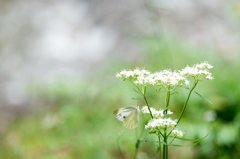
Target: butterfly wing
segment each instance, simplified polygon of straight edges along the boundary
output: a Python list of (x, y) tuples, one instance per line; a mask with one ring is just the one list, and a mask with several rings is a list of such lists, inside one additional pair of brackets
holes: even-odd
[(114, 112), (113, 110), (113, 115), (119, 120), (123, 122), (125, 118), (129, 115), (130, 112), (131, 114), (131, 110), (132, 111), (137, 108), (131, 107), (123, 107), (125, 108), (120, 108), (115, 110)]
[(127, 128), (132, 129), (138, 126), (139, 120), (139, 110), (136, 108), (134, 108), (126, 117), (123, 122), (123, 125)]

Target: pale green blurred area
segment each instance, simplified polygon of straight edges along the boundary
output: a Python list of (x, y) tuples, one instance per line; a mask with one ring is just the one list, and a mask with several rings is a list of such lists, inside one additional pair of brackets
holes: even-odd
[[(203, 44), (196, 45), (176, 33), (172, 33), (169, 27), (164, 31), (157, 19), (151, 19), (145, 23), (156, 25), (153, 33), (150, 28), (149, 34), (138, 34), (129, 40), (140, 52), (132, 54), (120, 53), (119, 50), (104, 48), (102, 52), (108, 49), (108, 54), (102, 54), (103, 58), (99, 58), (97, 62), (92, 58), (99, 55), (83, 53), (74, 59), (68, 59), (67, 53), (60, 57), (55, 54), (49, 55), (50, 59), (45, 60), (52, 48), (45, 50), (46, 57), (40, 58), (43, 62), (36, 60), (42, 54), (38, 50), (38, 45), (34, 45), (36, 51), (29, 56), (25, 55), (25, 50), (20, 50), (16, 56), (22, 57), (23, 63), (35, 66), (23, 71), (27, 81), (20, 90), (24, 93), (25, 100), (19, 105), (15, 103), (6, 104), (8, 100), (2, 95), (1, 113), (0, 140), (0, 158), (7, 159), (113, 159), (122, 158), (115, 141), (119, 133), (124, 133), (119, 143), (125, 158), (132, 158), (135, 150), (136, 132), (125, 128), (122, 123), (115, 118), (112, 113), (117, 108), (137, 105), (144, 106), (144, 101), (131, 100), (140, 96), (132, 90), (133, 86), (127, 81), (115, 78), (115, 74), (123, 69), (133, 69), (137, 67), (144, 68), (152, 72), (168, 68), (176, 70), (207, 60), (214, 67), (211, 71), (214, 77), (212, 81), (203, 81), (199, 83), (195, 90), (213, 103), (209, 103), (193, 93), (178, 128), (184, 132), (184, 138), (201, 138), (209, 134), (200, 144), (192, 147), (169, 147), (169, 158), (174, 159), (235, 159), (240, 158), (240, 88), (239, 84), (240, 78), (239, 68), (240, 50), (238, 44), (233, 45), (232, 50), (224, 49), (219, 45), (212, 47)], [(179, 94), (171, 95), (170, 108), (173, 113), (172, 118), (178, 118), (187, 96), (187, 90), (183, 88), (178, 88)], [(239, 34), (240, 2), (232, 1), (224, 10), (230, 18), (229, 23), (234, 25), (234, 32)], [(157, 108), (164, 108), (164, 99), (163, 94), (155, 92), (158, 87), (149, 87), (147, 93), (148, 100), (151, 106)], [(139, 151), (140, 159), (155, 159), (160, 155), (156, 153), (157, 147), (145, 141)], [(12, 43), (5, 40), (1, 37), (1, 53), (3, 59), (9, 51), (13, 54), (8, 58), (14, 60), (15, 54), (10, 50)], [(67, 68), (73, 72), (67, 71), (59, 75), (55, 73), (60, 71), (47, 71), (53, 66), (57, 68), (71, 64), (71, 60), (78, 64)], [(3, 73), (8, 74), (7, 69), (2, 65), (1, 73), (3, 83), (6, 79), (12, 79), (10, 75), (5, 77)], [(76, 42), (75, 49), (71, 50), (76, 56), (82, 50), (76, 46), (82, 45), (81, 40)], [(145, 131), (141, 137), (156, 140), (154, 136)], [(142, 130), (145, 119), (141, 116), (141, 122), (137, 129), (138, 135)], [(51, 46), (51, 39), (43, 39), (41, 46)], [(14, 68), (21, 68), (21, 63), (11, 70), (14, 75), (19, 73)], [(30, 69), (38, 72), (32, 76), (26, 73)], [(53, 63), (50, 58), (59, 58), (60, 63)], [(15, 40), (15, 44), (23, 45), (21, 38)], [(58, 51), (67, 51), (68, 47), (60, 47)], [(33, 34), (40, 34), (31, 30), (24, 30)], [(181, 142), (175, 143), (188, 145), (193, 143)], [(37, 64), (32, 65), (28, 63), (34, 63), (34, 58)], [(82, 23), (76, 27), (84, 27)], [(89, 40), (90, 44), (97, 41)], [(9, 4), (5, 0), (2, 4)], [(5, 49), (5, 44), (10, 46)], [(17, 51), (18, 45), (14, 45)], [(76, 15), (81, 13), (70, 13)], [(78, 18), (72, 20), (77, 22)], [(37, 26), (39, 22), (34, 22)], [(109, 39), (114, 38), (109, 35)], [(29, 43), (24, 44), (29, 47)], [(1, 14), (4, 15), (4, 9)], [(17, 77), (13, 79), (18, 81)]]

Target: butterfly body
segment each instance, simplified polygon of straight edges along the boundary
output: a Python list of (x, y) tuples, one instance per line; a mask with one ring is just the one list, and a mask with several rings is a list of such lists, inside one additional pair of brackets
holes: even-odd
[(123, 122), (123, 125), (127, 128), (132, 129), (138, 126), (139, 121), (139, 117), (140, 111), (139, 107), (125, 107), (117, 109), (113, 112), (113, 114), (118, 120)]

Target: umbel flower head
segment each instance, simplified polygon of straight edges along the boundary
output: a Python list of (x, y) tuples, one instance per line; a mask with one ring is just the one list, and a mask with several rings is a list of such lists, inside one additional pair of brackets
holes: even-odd
[(141, 70), (137, 68), (136, 69), (132, 71), (130, 69), (129, 71), (123, 70), (119, 73), (117, 73), (116, 77), (118, 78), (122, 78), (124, 80), (129, 79), (127, 80), (132, 80), (132, 79), (136, 80), (138, 77), (143, 78), (148, 77), (146, 76), (150, 75), (150, 72), (144, 69)]
[(163, 129), (168, 128), (172, 128), (177, 124), (177, 120), (173, 120), (169, 118), (166, 119), (165, 117), (165, 119), (161, 118), (156, 118), (158, 119), (152, 119), (147, 123), (149, 124), (145, 125), (145, 129), (148, 129), (153, 130), (157, 128)]
[[(172, 128), (177, 124), (177, 120), (173, 120), (169, 118), (164, 118), (164, 115), (163, 110), (159, 110), (159, 111), (154, 108), (150, 107), (150, 111), (152, 112), (153, 117), (154, 118), (150, 120), (146, 126), (145, 124), (145, 129), (150, 129), (152, 130), (156, 128), (164, 129), (165, 128)], [(150, 114), (149, 110), (147, 106), (143, 106), (142, 108), (142, 112), (145, 114)], [(167, 112), (168, 115), (172, 114), (172, 113), (169, 109)]]
[(172, 132), (175, 138), (176, 137), (182, 137), (183, 136), (183, 132), (179, 130), (176, 129), (172, 131)]
[[(164, 114), (163, 111), (165, 111), (160, 109), (159, 111), (154, 108), (150, 107), (150, 110), (154, 118), (160, 118), (158, 117), (164, 118)], [(149, 106), (143, 106), (142, 108), (142, 112), (146, 114), (150, 114), (148, 107)], [(169, 109), (167, 112), (168, 115), (172, 114), (172, 113)]]
[(212, 66), (206, 62), (202, 62), (204, 63), (193, 65), (192, 67), (188, 66), (183, 69), (177, 71), (173, 71), (169, 69), (166, 69), (158, 72), (152, 73), (151, 72), (144, 69), (140, 70), (142, 69), (136, 68), (136, 69), (132, 71), (133, 70), (126, 71), (128, 70), (122, 70), (119, 74), (118, 72), (116, 76), (117, 78), (121, 78), (124, 80), (128, 80), (133, 82), (138, 85), (145, 85), (143, 86), (151, 85), (155, 85), (162, 86), (166, 88), (170, 86), (171, 87), (181, 86), (185, 84), (185, 85), (189, 86), (190, 84), (189, 78), (194, 78), (194, 80), (198, 80), (198, 81), (203, 79), (212, 80), (213, 78), (212, 74), (208, 71), (214, 67)]
[(189, 76), (197, 78), (199, 80), (204, 79), (211, 80), (213, 79), (212, 75), (209, 71), (209, 69), (211, 69), (214, 67), (206, 62), (202, 62), (204, 63), (194, 65), (191, 67), (188, 66), (183, 69), (179, 71), (178, 71), (181, 75), (185, 77), (189, 77)]
[[(150, 107), (150, 111), (152, 112), (153, 118), (154, 119), (149, 120), (147, 124), (145, 125), (145, 129), (149, 129), (151, 131), (157, 131), (161, 129), (163, 129), (174, 128), (177, 124), (177, 120), (173, 120), (170, 118), (164, 118), (163, 110), (159, 110), (159, 111), (154, 108)], [(182, 137), (183, 135), (182, 131), (177, 130), (173, 130), (172, 133), (174, 137)], [(150, 114), (149, 110), (147, 106), (143, 106), (142, 108), (142, 112), (149, 115)], [(172, 113), (169, 109), (167, 112), (167, 115), (173, 114)]]

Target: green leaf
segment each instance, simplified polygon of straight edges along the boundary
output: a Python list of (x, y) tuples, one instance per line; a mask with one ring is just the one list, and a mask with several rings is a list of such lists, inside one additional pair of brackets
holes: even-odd
[(137, 93), (142, 95), (143, 94), (134, 88), (132, 89)]
[(167, 118), (168, 117), (167, 113), (167, 109), (164, 109), (163, 114), (164, 114), (164, 118)]
[[(208, 134), (203, 137), (204, 138), (196, 139), (188, 139), (176, 137), (173, 137), (180, 140), (189, 141), (200, 141), (207, 137), (208, 135)], [(171, 137), (173, 136), (168, 136)]]
[[(146, 138), (143, 139), (147, 142), (148, 142), (153, 145), (158, 145), (159, 144), (159, 141), (151, 141)], [(164, 144), (165, 143), (161, 142), (160, 143)]]
[[(193, 91), (195, 93), (202, 98), (212, 104), (214, 104), (212, 102), (198, 93), (199, 92)], [(189, 88), (185, 86), (181, 86), (184, 88), (189, 90)]]
[(160, 152), (160, 146), (158, 146), (157, 151), (157, 153)]
[(180, 94), (179, 93), (175, 91), (176, 92), (171, 93), (170, 95), (176, 94)]
[(196, 142), (196, 143), (189, 145), (168, 145), (170, 146), (183, 147), (188, 147), (193, 146), (198, 144), (200, 142)]
[(156, 134), (156, 131), (152, 131), (150, 132), (148, 133), (150, 134)]
[(168, 145), (171, 146), (183, 147), (187, 147), (196, 145), (201, 141), (208, 136), (208, 134), (202, 138), (198, 139), (189, 139), (181, 138), (170, 136), (168, 137), (172, 137), (180, 140), (189, 141), (195, 141), (195, 143), (194, 144), (186, 145)]
[(142, 142), (144, 141), (138, 139), (135, 145), (135, 146), (137, 149), (141, 147), (142, 146)]
[(194, 93), (195, 93), (202, 98), (212, 104), (214, 104), (212, 102), (198, 93), (199, 92), (194, 91)]
[(156, 88), (156, 92), (160, 92), (162, 88), (160, 88), (157, 90)]
[(142, 97), (134, 98), (133, 96), (132, 100), (138, 100), (142, 99)]

